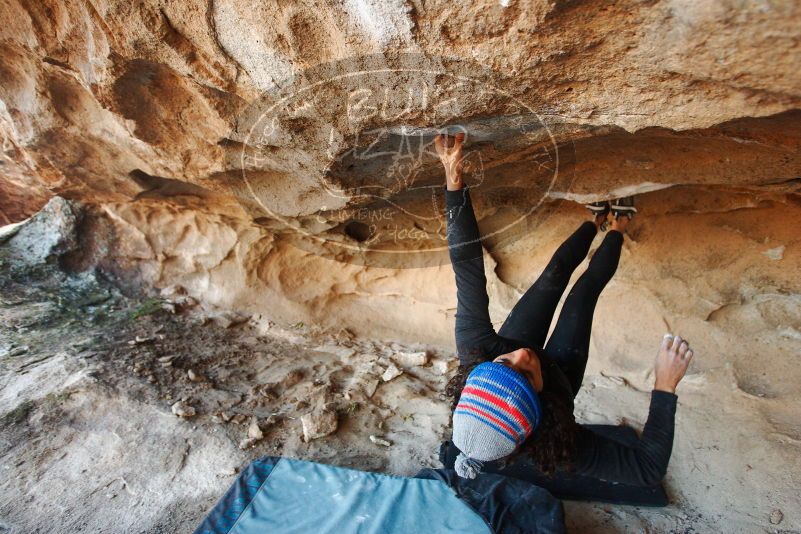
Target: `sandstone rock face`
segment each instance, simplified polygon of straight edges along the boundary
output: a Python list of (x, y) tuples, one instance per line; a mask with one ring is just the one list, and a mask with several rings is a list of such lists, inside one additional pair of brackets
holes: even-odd
[[(585, 215), (576, 202), (638, 194), (640, 213), (627, 241), (618, 273), (598, 303), (586, 386), (602, 397), (618, 376), (631, 386), (626, 402), (650, 387), (652, 353), (664, 331), (679, 331), (693, 342), (697, 356), (684, 407), (706, 415), (711, 406), (727, 406), (725, 413), (707, 414), (722, 427), (738, 429), (725, 447), (700, 430), (677, 439), (675, 473), (677, 491), (708, 517), (734, 499), (733, 530), (756, 531), (755, 515), (800, 507), (791, 480), (774, 491), (775, 479), (799, 470), (797, 448), (801, 341), (801, 51), (801, 3), (679, 0), (607, 3), (504, 0), (471, 3), (347, 0), (339, 3), (230, 0), (157, 2), (6, 0), (0, 5), (0, 224), (18, 222), (50, 205), (8, 241), (33, 255), (56, 255), (68, 270), (98, 269), (124, 287), (147, 289), (178, 286), (204, 304), (289, 325), (301, 322), (360, 335), (451, 346), (455, 304), (453, 275), (446, 258), (441, 172), (430, 146), (433, 133), (444, 127), (467, 130), (468, 178), (483, 235), (492, 318), (498, 326), (562, 241)], [(722, 447), (715, 464), (694, 464), (694, 447)], [(730, 478), (702, 492), (704, 472), (730, 473)], [(580, 417), (602, 419), (585, 397), (579, 397)], [(30, 241), (45, 225), (59, 226), (49, 241)], [(785, 514), (781, 528), (800, 528), (797, 515)], [(643, 528), (670, 531), (671, 526), (645, 521)], [(783, 458), (766, 468), (764, 458)]]
[(23, 264), (34, 265), (45, 262), (50, 258), (64, 255), (81, 246), (77, 243), (78, 227), (83, 218), (83, 209), (79, 204), (67, 201), (60, 197), (55, 197), (47, 203), (43, 209), (28, 221), (15, 227), (14, 233), (8, 236), (7, 247), (16, 262)]
[[(16, 222), (36, 212), (52, 194), (87, 203), (95, 211), (82, 229), (90, 254), (81, 267), (100, 264), (126, 283), (149, 287), (180, 283), (202, 300), (227, 307), (266, 309), (284, 320), (319, 319), (333, 308), (362, 307), (368, 293), (401, 309), (409, 305), (440, 310), (448, 291), (429, 285), (425, 295), (408, 292), (422, 278), (398, 270), (412, 267), (439, 268), (445, 263), (440, 171), (429, 146), (433, 129), (449, 125), (467, 129), (471, 185), (490, 251), (515, 242), (560, 207), (556, 199), (589, 200), (650, 191), (657, 206), (679, 202), (691, 212), (719, 212), (797, 198), (801, 161), (799, 5), (686, 2), (626, 3), (602, 6), (544, 1), (481, 2), (470, 9), (442, 3), (349, 1), (337, 6), (317, 2), (269, 3), (240, 0), (158, 2), (8, 2), (0, 10), (0, 133), (3, 139), (0, 222)], [(373, 318), (378, 332), (418, 331), (425, 321), (389, 313)], [(347, 326), (366, 326), (352, 314)], [(522, 279), (506, 279), (520, 289)]]

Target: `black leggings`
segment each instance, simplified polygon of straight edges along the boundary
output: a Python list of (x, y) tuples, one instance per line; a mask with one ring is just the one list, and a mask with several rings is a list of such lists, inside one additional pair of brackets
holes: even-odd
[[(615, 273), (619, 260), (624, 236), (618, 231), (609, 231), (592, 258), (587, 269), (573, 286), (565, 301), (553, 332), (544, 347), (545, 354), (558, 364), (567, 377), (575, 395), (581, 386), (587, 361), (594, 310), (600, 294)], [(498, 332), (500, 336), (512, 339), (525, 346), (542, 347), (559, 301), (569, 282), (571, 275), (586, 256), (597, 231), (594, 223), (587, 221), (582, 224), (557, 250), (540, 276), (515, 305)]]

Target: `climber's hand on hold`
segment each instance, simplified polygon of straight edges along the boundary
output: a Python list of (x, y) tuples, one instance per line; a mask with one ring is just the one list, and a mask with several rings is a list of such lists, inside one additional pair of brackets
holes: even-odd
[(657, 356), (655, 366), (655, 384), (654, 389), (671, 393), (675, 393), (675, 390), (678, 384), (684, 376), (693, 357), (693, 351), (689, 346), (688, 342), (679, 336), (674, 336), (668, 333), (664, 337)]
[(434, 140), (435, 149), (445, 169), (445, 172), (448, 190), (460, 190), (463, 186), (462, 175), (463, 159), (462, 148), (465, 137), (465, 132), (460, 132), (453, 135), (441, 134), (436, 136)]

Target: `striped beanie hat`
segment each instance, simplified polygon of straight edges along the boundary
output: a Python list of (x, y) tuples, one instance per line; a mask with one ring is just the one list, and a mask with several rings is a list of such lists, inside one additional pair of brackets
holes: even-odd
[(458, 475), (464, 478), (475, 478), (483, 467), (483, 462), (500, 459), (512, 453), (536, 428), (540, 420), (541, 410), (538, 395), (526, 378), (516, 371), (500, 363), (486, 362), (476, 366), (469, 375), (461, 394), (453, 416), (453, 443), (461, 452), (457, 458), (454, 466)]

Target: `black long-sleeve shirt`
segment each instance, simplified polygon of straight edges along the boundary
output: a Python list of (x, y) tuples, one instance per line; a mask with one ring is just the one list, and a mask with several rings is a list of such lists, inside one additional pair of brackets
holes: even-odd
[[(455, 274), (457, 290), (457, 307), (455, 332), (457, 351), (463, 366), (478, 361), (490, 361), (500, 355), (521, 348), (519, 342), (498, 335), (490, 322), (481, 240), (468, 188), (457, 191), (446, 191), (446, 206), (447, 232), (450, 256)], [(673, 394), (656, 390), (652, 392), (649, 415), (639, 440), (634, 444), (623, 444), (582, 428), (578, 439), (576, 457), (572, 463), (576, 473), (601, 479), (640, 486), (654, 486), (665, 476), (672, 449), (677, 396)], [(560, 395), (572, 406), (574, 394), (565, 376), (556, 363), (546, 357), (540, 347), (529, 347), (538, 350), (546, 388)]]

